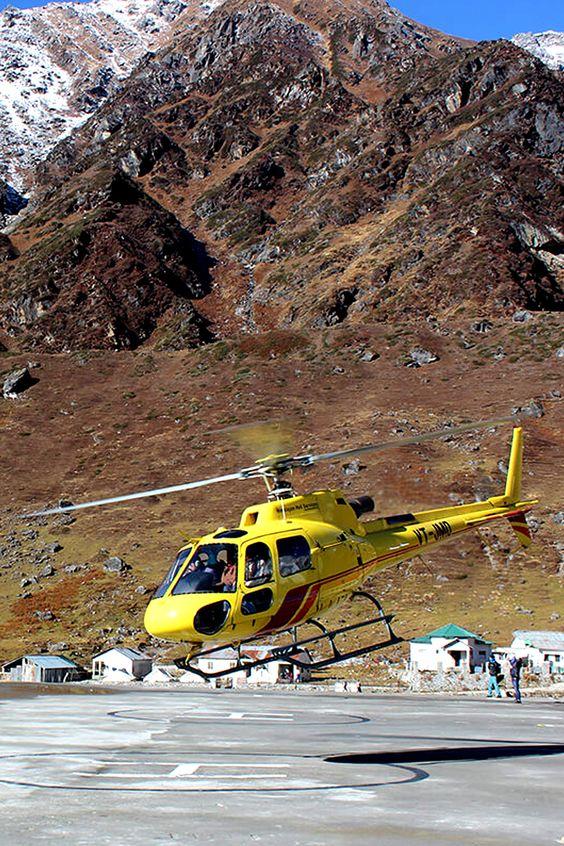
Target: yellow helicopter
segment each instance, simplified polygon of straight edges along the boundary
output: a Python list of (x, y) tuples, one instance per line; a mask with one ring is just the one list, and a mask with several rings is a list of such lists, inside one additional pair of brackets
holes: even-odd
[[(37, 512), (30, 516), (54, 514), (201, 487), (222, 482), (263, 478), (268, 490), (267, 502), (245, 508), (237, 528), (223, 528), (185, 543), (147, 606), (144, 622), (148, 633), (160, 639), (184, 642), (190, 654), (176, 663), (206, 678), (217, 677), (281, 658), (303, 668), (315, 669), (400, 642), (391, 627), (392, 615), (385, 615), (378, 599), (360, 588), (367, 577), (377, 571), (421, 554), (430, 547), (498, 519), (507, 518), (523, 547), (532, 541), (524, 515), (538, 500), (521, 500), (523, 436), (521, 427), (514, 428), (505, 492), (484, 501), (360, 520), (375, 509), (369, 495), (347, 500), (341, 490), (323, 490), (297, 496), (287, 477), (295, 468), (305, 468), (318, 463), (450, 436), (509, 421), (505, 419), (473, 423), (390, 442), (320, 454), (270, 455), (251, 466), (230, 474), (184, 484)], [(356, 596), (372, 602), (370, 618), (329, 631), (317, 618), (333, 606)], [(381, 623), (387, 630), (386, 639), (345, 653), (336, 644), (337, 635)], [(234, 669), (205, 673), (191, 662), (227, 645), (238, 648), (239, 659)], [(284, 632), (291, 632), (292, 643), (276, 648), (265, 658), (253, 661), (241, 654), (241, 645)], [(330, 657), (304, 662), (303, 653), (323, 643), (331, 645)], [(296, 628), (303, 623), (313, 624), (320, 633), (299, 641)]]

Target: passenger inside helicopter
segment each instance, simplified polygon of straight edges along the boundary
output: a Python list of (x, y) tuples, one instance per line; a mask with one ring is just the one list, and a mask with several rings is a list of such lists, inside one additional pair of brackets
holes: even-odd
[(232, 592), (236, 590), (237, 576), (237, 563), (238, 549), (237, 545), (229, 543), (219, 543), (215, 544), (204, 544), (196, 548), (195, 552), (188, 562), (180, 578), (172, 590), (172, 595), (177, 595), (195, 593), (211, 593)]
[(273, 576), (272, 556), (269, 548), (264, 542), (257, 542), (249, 545), (246, 550), (245, 555), (245, 584), (249, 587), (254, 587), (272, 580)]

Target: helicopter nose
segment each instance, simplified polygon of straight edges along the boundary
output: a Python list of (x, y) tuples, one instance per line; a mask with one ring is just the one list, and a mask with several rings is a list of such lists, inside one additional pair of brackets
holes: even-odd
[(188, 636), (193, 628), (193, 614), (187, 614), (185, 608), (182, 612), (178, 606), (165, 600), (156, 599), (150, 601), (145, 611), (144, 620), (144, 626), (148, 633), (155, 637), (166, 639), (182, 639)]
[(200, 596), (191, 598), (187, 601), (188, 597), (164, 598), (157, 598), (150, 601), (146, 609), (144, 619), (144, 625), (148, 633), (155, 637), (172, 640), (189, 640), (203, 636), (210, 636), (216, 634), (225, 626), (231, 612), (231, 603), (225, 599), (210, 602), (211, 597)]

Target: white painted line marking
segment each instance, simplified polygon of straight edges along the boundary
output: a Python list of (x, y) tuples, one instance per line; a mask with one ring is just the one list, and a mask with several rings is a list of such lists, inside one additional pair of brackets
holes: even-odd
[(225, 763), (211, 763), (204, 762), (195, 764), (180, 764), (170, 773), (168, 777), (181, 777), (186, 774), (191, 775), (201, 768), (232, 769), (250, 768), (255, 769), (272, 769), (289, 768), (290, 764), (265, 764), (243, 763), (235, 763), (231, 764)]
[(154, 766), (169, 767), (178, 765), (178, 762), (170, 761), (166, 762), (148, 761), (139, 760), (131, 761), (107, 760), (93, 759), (89, 759), (89, 763), (97, 764), (107, 766), (119, 767), (124, 766)]
[(196, 720), (216, 720), (231, 719), (235, 720), (244, 719), (247, 721), (253, 721), (274, 722), (278, 723), (295, 721), (293, 716), (288, 717), (275, 715), (253, 715), (246, 712), (233, 712), (227, 715), (223, 713), (215, 713), (201, 714), (189, 713), (184, 715), (185, 719)]

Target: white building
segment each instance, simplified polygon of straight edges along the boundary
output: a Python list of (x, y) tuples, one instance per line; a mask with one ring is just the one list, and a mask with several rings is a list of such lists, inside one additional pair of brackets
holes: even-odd
[[(309, 671), (300, 670), (288, 661), (281, 658), (266, 664), (246, 670), (240, 670), (229, 675), (234, 685), (245, 684), (273, 684), (308, 680), (310, 676)], [(213, 654), (196, 658), (194, 662), (194, 666), (206, 673), (215, 673), (233, 669), (237, 666), (237, 651), (231, 648), (216, 650)], [(252, 661), (264, 659), (272, 652), (274, 645), (265, 645), (263, 646), (245, 646), (242, 657)], [(299, 659), (305, 663), (309, 663), (309, 657), (306, 652), (298, 654)]]
[(410, 669), (437, 671), (445, 671), (452, 670), (474, 672), (476, 667), (484, 667), (492, 651), (492, 644), (473, 633), (454, 624), (447, 624), (424, 636), (410, 640)]
[(564, 632), (544, 631), (533, 631), (519, 630), (513, 632), (514, 638), (512, 643), (507, 652), (528, 661), (533, 669), (538, 671), (545, 669), (552, 673), (564, 673)]
[(94, 656), (92, 660), (92, 679), (111, 676), (114, 680), (121, 679), (125, 681), (144, 678), (152, 669), (152, 659), (134, 649), (123, 647), (114, 647)]

